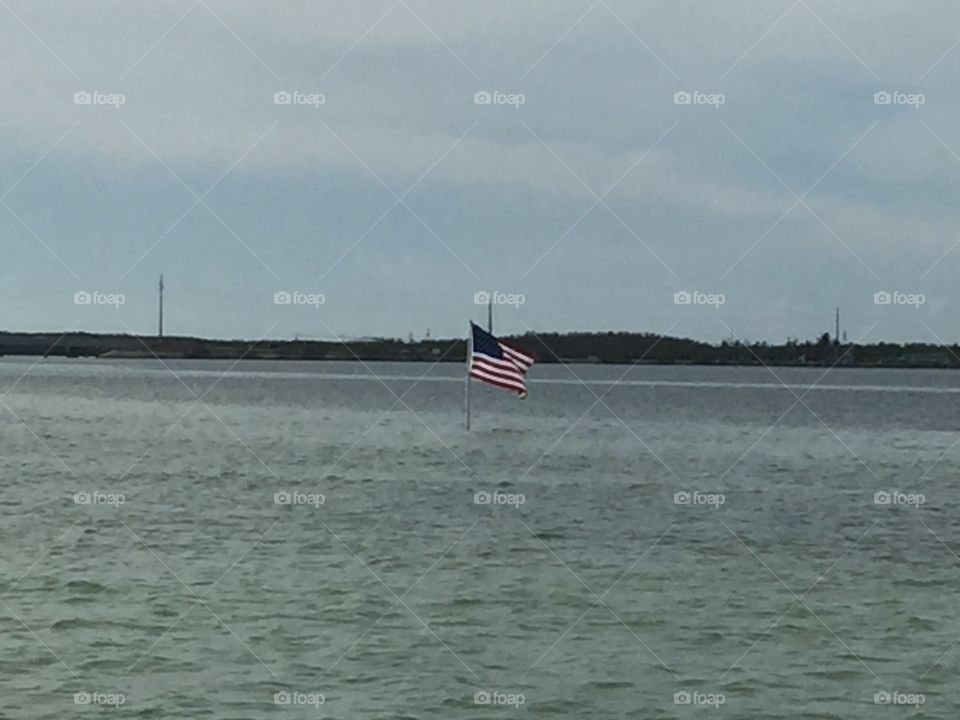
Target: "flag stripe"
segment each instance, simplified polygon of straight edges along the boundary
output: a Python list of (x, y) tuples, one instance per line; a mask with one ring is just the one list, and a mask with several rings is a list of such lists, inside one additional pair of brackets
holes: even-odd
[(493, 376), (478, 370), (472, 370), (470, 374), (474, 378), (488, 384), (522, 393), (526, 392), (525, 384), (519, 381), (509, 380), (505, 379), (500, 376)]
[(510, 360), (494, 358), (481, 353), (475, 353), (473, 358), (475, 362), (483, 362), (497, 369), (512, 373), (516, 372), (525, 373), (524, 369), (519, 367)]
[(534, 359), (529, 356), (506, 345), (501, 343), (501, 347), (505, 355), (511, 360), (515, 362), (526, 370), (530, 368), (534, 363)]
[(514, 368), (506, 369), (491, 365), (478, 357), (472, 364), (471, 371), (483, 372), (487, 375), (514, 381), (519, 384), (523, 384), (524, 380), (524, 376)]
[(525, 375), (534, 362), (534, 358), (501, 342), (491, 334), (484, 331), (476, 325), (471, 325), (473, 347), (469, 371), (470, 377), (491, 385), (517, 392), (522, 395), (526, 395)]

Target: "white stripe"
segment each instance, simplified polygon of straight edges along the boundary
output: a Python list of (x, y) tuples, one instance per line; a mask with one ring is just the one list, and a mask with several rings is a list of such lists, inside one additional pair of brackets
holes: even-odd
[(476, 360), (471, 367), (472, 372), (474, 369), (482, 371), (492, 376), (500, 377), (522, 383), (524, 379), (523, 375), (514, 368), (504, 369), (490, 366), (481, 360)]
[(535, 363), (534, 359), (527, 355), (502, 344), (500, 344), (501, 349), (510, 359), (515, 361), (524, 366), (525, 369), (529, 369)]
[(481, 353), (475, 352), (473, 358), (475, 362), (479, 360), (486, 362), (491, 365), (509, 372), (519, 372), (520, 370), (515, 363), (507, 359), (500, 359)]
[(471, 370), (471, 376), (478, 379), (501, 383), (522, 392), (526, 391), (525, 385), (521, 382), (513, 379), (486, 373), (481, 370)]

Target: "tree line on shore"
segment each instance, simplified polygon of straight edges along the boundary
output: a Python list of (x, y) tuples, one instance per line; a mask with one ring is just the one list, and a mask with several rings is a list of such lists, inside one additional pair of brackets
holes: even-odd
[[(815, 340), (789, 340), (782, 344), (733, 340), (712, 344), (692, 339), (631, 332), (528, 333), (501, 339), (534, 355), (541, 364), (562, 362), (628, 364), (793, 365), (915, 367), (960, 367), (960, 347), (922, 343), (844, 344), (825, 334)], [(409, 341), (388, 338), (338, 341), (279, 341), (219, 340), (185, 337), (166, 337), (78, 333), (54, 334), (34, 333), (26, 334), (0, 333), (0, 355), (130, 358), (158, 356), (163, 358), (404, 361), (463, 362), (467, 347), (464, 339)]]

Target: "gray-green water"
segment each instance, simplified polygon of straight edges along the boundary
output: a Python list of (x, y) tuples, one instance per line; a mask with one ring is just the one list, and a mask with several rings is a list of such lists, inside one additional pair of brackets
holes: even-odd
[[(789, 391), (766, 369), (636, 367), (615, 387), (626, 368), (572, 367), (537, 367), (528, 401), (475, 386), (473, 433), (463, 432), (461, 366), (257, 363), (68, 362), (0, 360), (0, 639), (0, 718), (63, 718), (75, 713), (121, 718), (483, 718), (495, 716), (638, 718), (709, 716), (783, 718), (958, 717), (959, 632), (955, 596), (960, 580), (960, 484), (957, 480), (960, 375), (941, 372), (777, 369)], [(514, 504), (477, 504), (476, 493), (495, 493)], [(877, 707), (878, 701), (923, 703), (918, 707)], [(276, 493), (289, 493), (304, 504), (277, 503)]]

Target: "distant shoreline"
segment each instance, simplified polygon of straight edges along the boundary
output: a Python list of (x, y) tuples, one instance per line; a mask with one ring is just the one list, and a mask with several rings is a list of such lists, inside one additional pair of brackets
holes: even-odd
[[(882, 343), (856, 346), (837, 342), (825, 334), (815, 341), (791, 341), (781, 344), (726, 342), (714, 345), (695, 340), (644, 333), (609, 332), (579, 333), (533, 333), (501, 339), (535, 355), (539, 363), (566, 363), (620, 365), (662, 365), (814, 367), (903, 368), (960, 369), (960, 346)], [(118, 359), (179, 359), (327, 361), (465, 362), (466, 344), (463, 339), (444, 339), (407, 342), (397, 339), (370, 339), (342, 341), (219, 340), (189, 337), (167, 337), (82, 333), (20, 333), (0, 332), (0, 356), (17, 356)]]

